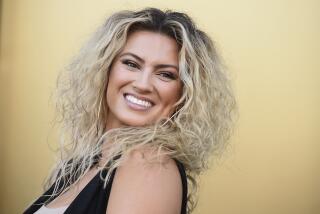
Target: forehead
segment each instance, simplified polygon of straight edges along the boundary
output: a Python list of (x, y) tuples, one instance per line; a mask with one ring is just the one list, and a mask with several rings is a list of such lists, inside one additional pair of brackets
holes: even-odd
[(163, 62), (170, 63), (178, 65), (178, 55), (179, 53), (178, 46), (175, 40), (169, 36), (154, 32), (146, 31), (137, 31), (130, 34), (127, 39), (126, 43), (123, 49), (122, 53), (126, 52), (130, 52), (135, 54), (142, 58), (147, 62)]

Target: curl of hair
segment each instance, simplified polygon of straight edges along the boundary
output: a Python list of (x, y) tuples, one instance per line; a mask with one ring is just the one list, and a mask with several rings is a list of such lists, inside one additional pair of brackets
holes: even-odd
[[(188, 195), (188, 213), (192, 212), (197, 204), (198, 177), (203, 171), (208, 169), (209, 156), (221, 154), (227, 144), (232, 132), (237, 113), (237, 105), (226, 69), (216, 51), (215, 45), (208, 35), (196, 27), (192, 19), (187, 14), (168, 10), (164, 11), (154, 8), (146, 8), (139, 11), (132, 11), (126, 10), (114, 13), (106, 21), (96, 32), (67, 67), (59, 74), (54, 99), (57, 111), (56, 123), (62, 124), (60, 136), (59, 158), (46, 181), (44, 189), (48, 189), (51, 185), (55, 186), (53, 194), (49, 198), (66, 191), (82, 177), (96, 163), (103, 152), (107, 155), (104, 166), (109, 171), (104, 179), (106, 184), (113, 169), (121, 165), (127, 154), (136, 149), (148, 146), (158, 152), (156, 156), (167, 155), (178, 160), (184, 164), (188, 179), (188, 183), (190, 191)], [(106, 92), (108, 80), (108, 74), (113, 60), (124, 46), (128, 37), (133, 31), (145, 30), (160, 33), (175, 39), (179, 47), (179, 72), (180, 78), (183, 83), (183, 92), (181, 98), (176, 104), (176, 111), (171, 116), (154, 124), (141, 127), (124, 127), (106, 130), (106, 121), (108, 110), (106, 103)], [(119, 159), (108, 164), (116, 155), (122, 155)]]

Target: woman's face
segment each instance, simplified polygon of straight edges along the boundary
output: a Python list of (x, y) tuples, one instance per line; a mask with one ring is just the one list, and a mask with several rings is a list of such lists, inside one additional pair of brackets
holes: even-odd
[(178, 47), (176, 41), (168, 36), (153, 32), (147, 31), (138, 31), (130, 34), (124, 47), (114, 60), (110, 70), (107, 91), (107, 104), (108, 106), (107, 129), (115, 128), (123, 126), (141, 126), (154, 123), (158, 120), (170, 116), (175, 110), (174, 104), (180, 99), (182, 92), (182, 83), (179, 77), (179, 70)]

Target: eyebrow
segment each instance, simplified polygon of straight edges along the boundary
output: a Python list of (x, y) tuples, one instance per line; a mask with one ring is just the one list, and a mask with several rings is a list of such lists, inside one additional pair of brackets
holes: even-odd
[[(142, 63), (145, 63), (145, 60), (144, 60), (140, 57), (135, 54), (128, 52), (122, 54), (118, 57), (121, 57), (127, 55), (134, 57), (136, 59)], [(171, 67), (177, 69), (175, 70), (179, 71), (178, 67), (174, 65), (168, 64), (159, 64), (155, 66), (156, 69), (163, 68)]]

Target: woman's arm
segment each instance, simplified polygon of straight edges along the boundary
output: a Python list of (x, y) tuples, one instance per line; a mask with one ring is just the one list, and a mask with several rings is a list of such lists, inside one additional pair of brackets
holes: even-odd
[(106, 214), (151, 214), (180, 214), (182, 198), (182, 186), (180, 174), (176, 164), (174, 160), (164, 156), (161, 159), (161, 164), (157, 162), (157, 163), (148, 164), (147, 160), (153, 153), (147, 150), (141, 150), (132, 152), (122, 166), (118, 167), (114, 178), (110, 194)]

